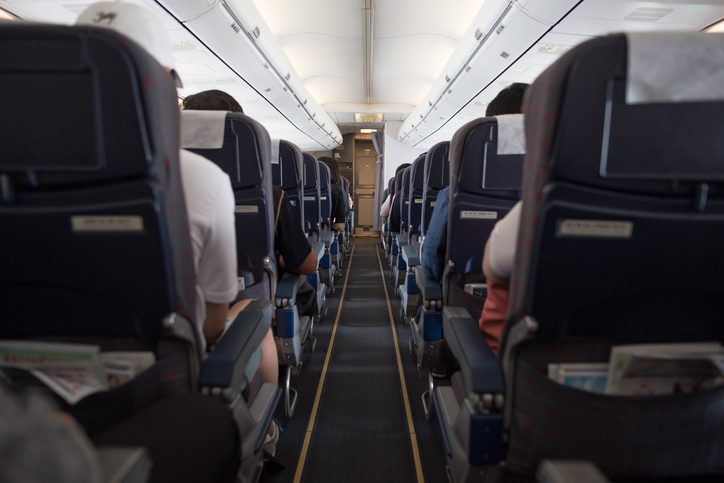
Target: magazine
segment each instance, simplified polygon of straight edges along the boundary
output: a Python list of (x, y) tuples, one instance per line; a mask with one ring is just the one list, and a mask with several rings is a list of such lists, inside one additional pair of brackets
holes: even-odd
[(8, 367), (22, 369), (31, 373), (71, 405), (76, 403), (89, 395), (115, 387), (128, 381), (155, 363), (155, 355), (151, 352), (111, 352), (101, 353), (99, 346), (94, 345), (25, 341), (7, 341), (0, 341), (0, 367)]
[(548, 364), (548, 377), (553, 380), (561, 384), (590, 392), (603, 393), (605, 389), (609, 363), (558, 363), (558, 364)]

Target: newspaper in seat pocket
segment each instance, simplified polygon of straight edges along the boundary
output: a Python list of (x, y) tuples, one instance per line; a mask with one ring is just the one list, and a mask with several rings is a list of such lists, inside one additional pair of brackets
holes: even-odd
[(26, 341), (0, 341), (0, 366), (17, 368), (26, 370), (35, 376), (70, 404), (74, 404), (85, 397), (96, 392), (106, 390), (108, 386), (106, 375), (101, 362), (99, 346), (93, 345), (58, 343)]
[(606, 389), (607, 394), (638, 396), (651, 395), (659, 395), (690, 392), (714, 385), (721, 381), (724, 373), (724, 350), (719, 342), (702, 342), (698, 343), (648, 344), (613, 346), (611, 352)]
[(17, 368), (27, 370), (71, 405), (94, 393), (106, 390), (128, 381), (154, 364), (156, 356), (151, 352), (111, 352), (101, 353), (98, 345), (26, 341), (13, 341), (0, 341), (0, 366)]
[(609, 363), (557, 363), (548, 365), (548, 377), (553, 380), (561, 384), (590, 392), (603, 393), (605, 388)]

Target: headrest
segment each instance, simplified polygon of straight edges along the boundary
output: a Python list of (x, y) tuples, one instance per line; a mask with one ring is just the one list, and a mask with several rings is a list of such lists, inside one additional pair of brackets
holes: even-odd
[(425, 171), (425, 167), (426, 153), (424, 155), (420, 155), (413, 163), (411, 167), (411, 181), (412, 189), (418, 191), (422, 191), (424, 188)]
[(478, 119), (461, 127), (455, 134), (451, 142), (450, 173), (451, 171), (450, 184), (452, 192), (462, 191), (467, 193), (511, 199), (517, 199), (521, 185), (523, 154), (498, 154), (499, 129), (496, 117)]
[(298, 188), (302, 181), (303, 177), (303, 156), (301, 150), (294, 144), (285, 140), (279, 140), (278, 156), (281, 166), (280, 172), (281, 176), (281, 182), (280, 187), (285, 190)]
[(408, 195), (410, 191), (410, 176), (412, 169), (412, 165), (404, 169), (403, 172), (401, 188), (403, 192), (403, 194)]
[[(190, 129), (182, 129), (182, 137), (189, 136), (185, 139), (190, 142), (194, 139), (193, 145), (186, 145), (185, 147), (209, 159), (229, 175), (233, 189), (241, 189), (261, 186), (264, 172), (270, 169), (271, 145), (269, 134), (263, 126), (251, 118), (243, 114), (224, 111), (196, 111), (190, 110), (181, 112), (182, 126), (186, 126)], [(198, 149), (193, 147), (218, 145), (218, 131), (221, 126), (221, 145), (217, 148)], [(201, 138), (207, 132), (211, 139)]]
[(226, 115), (226, 111), (183, 110), (181, 113), (181, 148), (188, 149), (219, 149), (223, 146)]
[[(715, 80), (716, 87), (710, 86), (707, 78), (720, 79), (724, 68), (724, 34), (659, 33), (619, 34), (588, 41), (571, 50), (542, 74), (526, 93), (524, 104), (527, 115), (525, 121), (531, 174), (543, 170), (546, 174), (539, 182), (552, 178), (595, 187), (631, 192), (688, 196), (695, 192), (699, 183), (724, 182), (724, 173), (720, 162), (724, 154), (724, 83)], [(721, 195), (722, 188), (709, 185), (709, 196)]]
[(331, 182), (330, 181), (331, 178), (330, 169), (325, 163), (318, 162), (320, 175), (320, 185), (322, 190), (329, 190)]
[(440, 190), (449, 185), (449, 155), (450, 141), (443, 141), (433, 146), (427, 153), (425, 160), (425, 169), (426, 181), (429, 188), (436, 190)]
[(312, 189), (316, 188), (320, 186), (319, 177), (319, 169), (318, 162), (314, 156), (309, 153), (303, 152), (304, 164), (304, 189)]
[(402, 187), (402, 184), (405, 170), (406, 168), (404, 169), (399, 171), (396, 176), (395, 178), (395, 182), (394, 186), (395, 192), (399, 192)]
[(71, 27), (34, 24), (28, 25), (12, 22), (0, 29), (0, 89), (7, 94), (3, 101), (3, 116), (0, 120), (3, 154), (0, 158), (0, 173), (8, 174), (16, 186), (44, 186), (91, 183), (145, 175), (164, 164), (164, 145), (178, 146), (178, 109), (168, 109), (169, 100), (177, 97), (172, 78), (141, 46), (110, 29), (91, 27)]

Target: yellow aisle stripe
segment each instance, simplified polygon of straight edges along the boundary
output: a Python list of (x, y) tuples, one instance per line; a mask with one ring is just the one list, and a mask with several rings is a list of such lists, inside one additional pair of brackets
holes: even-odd
[(312, 410), (310, 419), (305, 436), (297, 467), (294, 478), (293, 483), (300, 483), (306, 461), (309, 446), (318, 410), (323, 388), (334, 343), (347, 285), (348, 278), (351, 271), (352, 261), (356, 245), (353, 245), (347, 266), (347, 271), (334, 325), (322, 372)]
[(387, 290), (386, 282), (378, 247), (376, 246), (376, 251), (384, 288), (395, 347), (399, 374), (407, 419), (416, 471), (417, 483), (424, 483), (424, 477), (421, 466), (421, 462), (410, 405), (407, 393), (407, 389), (399, 347), (394, 319)]

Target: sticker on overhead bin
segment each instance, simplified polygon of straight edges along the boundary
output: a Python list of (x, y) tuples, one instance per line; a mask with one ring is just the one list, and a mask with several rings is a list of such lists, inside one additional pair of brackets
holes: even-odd
[(133, 215), (131, 216), (71, 216), (71, 224), (73, 232), (142, 232), (144, 228), (142, 216)]
[(631, 238), (634, 224), (628, 221), (597, 220), (566, 219), (559, 222), (558, 231), (558, 236), (581, 237), (618, 238)]
[(498, 219), (498, 212), (494, 211), (462, 211), (460, 217), (462, 219)]
[(306, 196), (302, 199), (304, 199), (304, 201), (316, 201), (316, 197), (312, 196)]
[(254, 205), (239, 205), (235, 206), (235, 213), (255, 214), (259, 212), (259, 210), (258, 206)]

